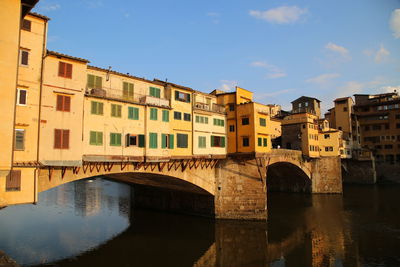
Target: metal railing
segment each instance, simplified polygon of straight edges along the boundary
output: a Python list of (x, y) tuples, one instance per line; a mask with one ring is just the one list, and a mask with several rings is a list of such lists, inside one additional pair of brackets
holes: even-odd
[(197, 109), (202, 110), (215, 112), (220, 113), (225, 113), (225, 109), (223, 105), (219, 105), (214, 103), (210, 105), (206, 103), (199, 102), (195, 102), (194, 105), (194, 109)]

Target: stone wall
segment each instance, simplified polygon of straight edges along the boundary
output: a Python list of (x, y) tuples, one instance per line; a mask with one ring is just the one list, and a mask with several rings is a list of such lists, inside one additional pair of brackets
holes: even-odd
[(373, 161), (361, 161), (350, 159), (342, 159), (342, 171), (343, 183), (366, 184), (372, 184), (376, 183), (376, 178), (375, 165)]
[(312, 161), (312, 193), (343, 193), (342, 186), (341, 161), (340, 157), (322, 157)]
[(376, 165), (377, 179), (378, 182), (391, 182), (400, 183), (400, 163), (393, 164), (387, 163), (377, 163)]
[[(267, 197), (265, 181), (261, 179), (255, 159), (229, 159), (220, 162), (216, 169), (215, 211), (217, 219), (237, 219), (260, 220), (265, 220), (267, 217), (267, 210), (266, 203)], [(266, 175), (264, 171), (263, 178)]]

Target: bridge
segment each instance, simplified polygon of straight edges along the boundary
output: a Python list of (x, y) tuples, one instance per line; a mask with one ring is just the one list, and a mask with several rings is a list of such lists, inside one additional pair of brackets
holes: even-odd
[[(341, 163), (339, 157), (305, 158), (300, 151), (275, 149), (269, 153), (259, 154), (254, 153), (230, 155), (226, 158), (201, 158), (177, 159), (161, 162), (83, 162), (83, 166), (75, 167), (40, 166), (34, 169), (33, 192), (23, 194), (34, 196), (33, 202), (37, 201), (37, 193), (42, 192), (63, 184), (83, 179), (102, 176), (118, 181), (135, 184), (135, 205), (159, 209), (177, 211), (202, 215), (223, 219), (244, 219), (265, 220), (267, 216), (267, 191), (286, 191), (316, 193), (342, 193)], [(7, 196), (18, 192), (6, 192), (0, 195), (0, 203), (13, 204)], [(29, 168), (25, 167), (24, 172)]]

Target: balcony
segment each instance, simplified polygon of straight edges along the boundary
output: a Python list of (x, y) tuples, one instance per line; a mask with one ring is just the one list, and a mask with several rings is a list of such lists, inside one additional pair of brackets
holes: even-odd
[(159, 98), (147, 95), (145, 96), (140, 97), (139, 103), (149, 105), (151, 105), (163, 107), (170, 107), (170, 101), (167, 99)]
[(202, 110), (207, 111), (219, 113), (225, 114), (225, 109), (223, 105), (213, 104), (211, 104), (211, 106), (208, 104), (200, 102), (196, 102), (194, 105), (194, 109)]

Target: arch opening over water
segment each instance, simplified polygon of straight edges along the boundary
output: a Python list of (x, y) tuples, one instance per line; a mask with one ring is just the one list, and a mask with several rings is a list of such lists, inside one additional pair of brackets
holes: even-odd
[(298, 166), (291, 163), (285, 162), (278, 162), (268, 166), (267, 173), (267, 188), (269, 192), (293, 192), (312, 193), (312, 183), (308, 174)]

